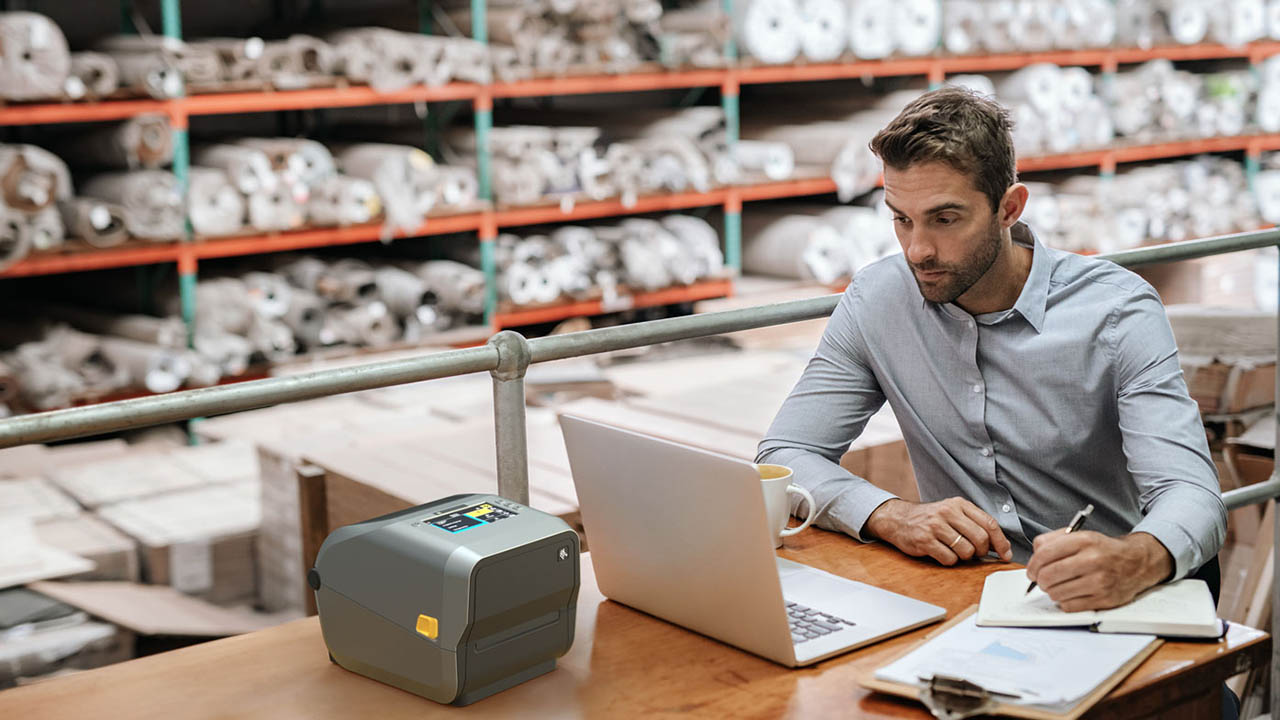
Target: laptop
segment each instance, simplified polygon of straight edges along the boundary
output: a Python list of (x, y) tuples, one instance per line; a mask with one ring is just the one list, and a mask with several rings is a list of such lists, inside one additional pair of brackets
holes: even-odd
[(610, 599), (789, 667), (807, 665), (943, 619), (945, 609), (778, 557), (768, 528), (758, 470), (753, 463), (564, 413), (560, 419), (599, 588)]

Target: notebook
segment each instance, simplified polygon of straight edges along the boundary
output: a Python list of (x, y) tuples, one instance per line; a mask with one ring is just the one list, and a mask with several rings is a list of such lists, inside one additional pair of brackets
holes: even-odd
[(1108, 610), (1075, 612), (1063, 612), (1039, 586), (1027, 594), (1029, 582), (1024, 569), (992, 573), (986, 579), (977, 615), (978, 626), (1033, 627), (1059, 627), (1088, 626), (1097, 632), (1154, 634), (1166, 637), (1187, 637), (1214, 638), (1222, 636), (1223, 629), (1207, 584), (1202, 580), (1184, 579), (1148, 590), (1127, 605)]

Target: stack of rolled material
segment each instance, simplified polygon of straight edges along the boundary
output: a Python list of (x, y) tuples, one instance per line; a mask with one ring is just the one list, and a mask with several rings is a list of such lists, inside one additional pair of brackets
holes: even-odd
[[(628, 72), (642, 62), (658, 59), (663, 9), (660, 0), (506, 0), (489, 3), (486, 13), (488, 38), (491, 45), (494, 77), (502, 82), (526, 79), (535, 75), (558, 75), (574, 67), (593, 72)], [(469, 6), (450, 8), (448, 16), (463, 34), (472, 35), (472, 19)], [(687, 29), (683, 33), (699, 32)]]
[(1061, 67), (1048, 63), (1036, 63), (1009, 74), (995, 83), (995, 97), (1009, 109), (1014, 118), (1014, 138), (1017, 151), (1023, 154), (1061, 153), (1076, 149), (1101, 147), (1110, 144), (1116, 134), (1106, 104), (1094, 91), (1094, 78), (1086, 69), (1079, 67)]
[(165, 241), (181, 238), (185, 229), (185, 203), (179, 182), (171, 172), (158, 170), (138, 170), (125, 172), (109, 172), (93, 176), (83, 183), (80, 191), (85, 197), (97, 199), (118, 207), (128, 234), (134, 237), (154, 241)]
[(854, 205), (836, 207), (798, 203), (752, 207), (743, 213), (743, 271), (750, 274), (800, 279), (830, 285), (847, 278), (870, 262), (899, 251), (890, 219), (883, 209)]
[(1253, 189), (1261, 219), (1267, 223), (1280, 224), (1280, 153), (1267, 153), (1262, 158), (1261, 169), (1253, 179)]
[(943, 8), (938, 0), (748, 0), (733, 6), (733, 29), (739, 46), (758, 61), (770, 64), (789, 63), (802, 58), (809, 61), (831, 62), (847, 52), (860, 59), (881, 59), (894, 54), (916, 56), (929, 54), (938, 47), (943, 26)]
[[(105, 317), (92, 311), (61, 308), (59, 314), (75, 316), (76, 323), (48, 325), (36, 323), (27, 325), (21, 333), (34, 338), (19, 343), (1, 358), (10, 371), (19, 390), (16, 404), (28, 410), (45, 410), (67, 406), (76, 401), (128, 388), (143, 389), (152, 392), (169, 392), (184, 385), (199, 386), (216, 382), (220, 376), (218, 370), (195, 353), (185, 348), (185, 331), (177, 344), (161, 344), (162, 337), (138, 339), (129, 335), (146, 334), (148, 329), (173, 329), (159, 319), (142, 316)], [(81, 323), (97, 328), (93, 333), (80, 331)]]
[(1260, 91), (1254, 91), (1259, 85), (1247, 71), (1198, 74), (1176, 70), (1169, 61), (1153, 60), (1115, 76), (1109, 106), (1117, 134), (1144, 142), (1193, 137), (1238, 135), (1248, 128), (1256, 94), (1257, 100), (1256, 120), (1266, 128), (1267, 123), (1280, 130), (1280, 120), (1274, 114), (1280, 107), (1274, 105), (1268, 110), (1266, 105), (1280, 101), (1280, 83), (1264, 72)]
[(385, 216), (387, 230), (413, 231), (424, 223), (428, 214), (436, 204), (441, 190), (436, 166), (431, 157), (421, 150), (410, 146), (381, 143), (353, 143), (332, 146), (337, 168), (344, 174), (371, 183), (379, 196)]
[(1221, 157), (1204, 156), (1193, 160), (1161, 163), (1124, 170), (1108, 181), (1092, 175), (1078, 175), (1056, 185), (1033, 184), (1025, 218), (1047, 244), (1069, 250), (1107, 252), (1153, 243), (1170, 242), (1256, 229), (1265, 217), (1265, 171), (1254, 184), (1259, 191), (1257, 202), (1249, 189), (1241, 163)]
[[(942, 4), (943, 24), (942, 47), (953, 54), (1032, 52), (1054, 49), (1076, 49), (1086, 47), (1104, 47), (1114, 43), (1117, 32), (1117, 10), (1111, 0), (1076, 0), (1070, 3), (1059, 0), (948, 0)], [(1152, 0), (1139, 0), (1149, 6)]]
[(111, 56), (101, 53), (85, 51), (71, 53), (69, 73), (65, 86), (65, 94), (68, 99), (82, 99), (95, 100), (107, 97), (116, 91), (120, 85), (120, 70)]
[(58, 157), (38, 147), (29, 145), (0, 145), (0, 176), (5, 179), (0, 185), (0, 268), (8, 267), (33, 251), (53, 249), (63, 244), (65, 231), (58, 203), (72, 200), (72, 187), (69, 170)]
[(78, 169), (111, 169), (115, 170), (156, 169), (170, 165), (173, 158), (172, 134), (166, 117), (158, 114), (142, 114), (118, 123), (95, 125), (88, 129), (56, 136), (50, 145), (57, 154)]
[[(499, 299), (514, 306), (545, 305), (567, 299), (603, 298), (607, 302), (628, 290), (636, 292), (690, 284), (704, 278), (719, 275), (724, 267), (718, 232), (704, 220), (692, 216), (672, 215), (659, 219), (631, 218), (614, 225), (560, 227), (549, 233), (523, 237), (505, 233), (496, 240), (495, 257), (497, 263)], [(475, 248), (458, 247), (458, 255), (474, 263)]]
[(658, 48), (658, 60), (668, 68), (694, 67), (719, 67), (725, 64), (725, 51), (726, 43), (732, 33), (731, 23), (718, 3), (700, 3), (681, 8), (671, 8), (664, 10), (654, 33)]

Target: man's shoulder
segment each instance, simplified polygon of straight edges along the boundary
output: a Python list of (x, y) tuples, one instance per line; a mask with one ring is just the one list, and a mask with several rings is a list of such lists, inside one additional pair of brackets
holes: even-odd
[(895, 253), (868, 264), (856, 272), (850, 283), (847, 293), (865, 299), (874, 299), (892, 297), (899, 300), (904, 290), (918, 291), (902, 253)]
[(1050, 292), (1092, 292), (1120, 301), (1149, 292), (1155, 293), (1153, 287), (1140, 275), (1111, 261), (1095, 256), (1087, 256), (1065, 251), (1051, 250), (1055, 257), (1050, 282)]

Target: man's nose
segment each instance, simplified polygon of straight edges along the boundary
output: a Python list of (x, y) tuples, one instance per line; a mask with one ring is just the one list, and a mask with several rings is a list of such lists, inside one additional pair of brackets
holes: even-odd
[(908, 261), (914, 265), (922, 265), (933, 259), (936, 253), (936, 249), (934, 245), (923, 233), (913, 232), (909, 238), (906, 253)]

